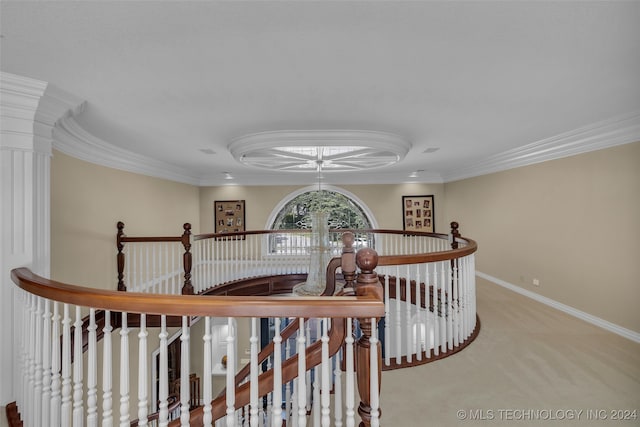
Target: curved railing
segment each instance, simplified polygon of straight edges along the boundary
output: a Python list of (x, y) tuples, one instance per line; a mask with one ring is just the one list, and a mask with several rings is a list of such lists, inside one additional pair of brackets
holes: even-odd
[[(136, 425), (169, 425), (167, 362), (167, 338), (172, 331), (180, 335), (182, 356), (179, 418), (171, 423), (206, 425), (222, 417), (241, 425), (251, 419), (280, 426), (278, 419), (289, 425), (303, 424), (310, 412), (315, 425), (341, 424), (343, 418), (354, 421), (354, 349), (367, 356), (366, 372), (361, 362), (356, 380), (363, 426), (378, 425), (378, 399), (379, 369), (392, 369), (426, 363), (456, 353), (473, 341), (479, 330), (475, 304), (475, 241), (459, 236), (457, 223), (453, 223), (450, 235), (389, 230), (331, 230), (333, 258), (327, 267), (326, 297), (292, 297), (292, 287), (305, 280), (309, 267), (309, 254), (304, 250), (310, 231), (276, 230), (193, 236), (187, 223), (181, 235), (172, 237), (129, 237), (124, 234), (124, 224), (119, 223), (117, 238), (118, 290), (127, 292), (110, 292), (58, 283), (34, 275), (26, 269), (13, 270), (12, 277), (21, 290), (16, 294), (19, 334), (23, 338), (15, 358), (22, 361), (18, 372), (19, 408), (29, 408), (28, 419), (36, 425), (43, 419), (60, 420), (56, 425), (97, 425), (127, 424), (137, 416)], [(203, 341), (203, 405), (191, 411), (188, 380), (190, 344)], [(148, 355), (150, 345), (159, 348), (157, 386), (150, 384), (151, 369), (146, 356), (130, 363), (129, 336), (134, 328), (138, 333), (138, 355)], [(259, 350), (258, 321), (263, 318), (275, 325), (269, 345)], [(235, 368), (245, 363), (237, 347), (241, 335), (248, 336), (250, 359), (243, 369)], [(224, 391), (216, 399), (212, 382), (218, 374), (226, 377)], [(100, 385), (97, 379), (97, 343), (101, 338), (103, 365)], [(330, 391), (336, 392), (335, 421), (328, 420)], [(112, 333), (119, 328), (120, 354), (114, 354)], [(230, 362), (225, 368), (213, 366), (223, 353)], [(137, 406), (130, 406), (131, 389), (137, 389)], [(129, 382), (129, 372), (138, 372), (138, 382)], [(148, 342), (148, 334), (156, 334), (158, 344)], [(201, 336), (191, 341), (191, 334), (202, 329)], [(356, 329), (360, 335), (356, 343), (352, 334)], [(114, 399), (116, 383), (120, 400)], [(283, 328), (287, 321), (298, 325)], [(98, 387), (103, 387), (100, 405)], [(345, 235), (345, 245), (337, 243)]]
[[(476, 242), (459, 234), (457, 222), (452, 222), (450, 234), (378, 229), (330, 230), (329, 234), (333, 256), (340, 257), (345, 250), (353, 252), (364, 247), (375, 249), (379, 256), (378, 271), (385, 295), (385, 316), (382, 324), (383, 336), (384, 370), (430, 362), (455, 353), (473, 341), (479, 330), (475, 304), (475, 262)], [(307, 249), (311, 236), (311, 230), (271, 230), (190, 236), (190, 225), (185, 223), (182, 237), (158, 238), (124, 237), (124, 225), (119, 222), (118, 245), (120, 287), (127, 281), (128, 288), (146, 292), (176, 292), (218, 295), (269, 295), (290, 293), (292, 285), (303, 281), (309, 271), (310, 257)], [(328, 274), (324, 295), (331, 295), (350, 278)], [(352, 243), (346, 248), (339, 242), (346, 231), (353, 234)], [(160, 265), (174, 265), (171, 273), (157, 271)], [(169, 239), (174, 241), (171, 251)], [(344, 266), (337, 272), (344, 274)]]
[[(210, 425), (216, 419), (227, 418), (227, 425), (241, 425), (251, 418), (251, 424), (291, 420), (287, 425), (307, 422), (307, 381), (309, 369), (316, 371), (315, 380), (319, 385), (315, 409), (325, 424), (330, 416), (342, 420), (343, 414), (353, 423), (355, 414), (354, 399), (357, 384), (362, 407), (371, 409), (361, 415), (366, 425), (377, 425), (379, 387), (366, 388), (363, 384), (379, 383), (379, 359), (368, 355), (377, 353), (377, 320), (384, 312), (377, 276), (371, 269), (376, 265), (368, 260), (356, 280), (354, 296), (269, 298), (252, 296), (159, 295), (129, 292), (106, 291), (61, 283), (40, 277), (25, 268), (12, 270), (12, 278), (20, 290), (16, 294), (18, 336), (22, 337), (16, 359), (22, 362), (15, 382), (19, 387), (18, 405), (22, 410), (26, 425), (88, 425), (128, 424), (137, 415), (136, 425), (147, 425), (151, 420), (158, 425)], [(170, 422), (167, 385), (167, 325), (181, 319), (181, 343), (182, 373), (180, 418)], [(203, 318), (206, 326), (202, 335), (204, 368), (203, 406), (190, 412), (188, 390), (189, 352), (194, 325)], [(219, 318), (228, 318), (228, 327), (225, 338), (228, 363), (225, 374), (227, 387), (223, 395), (214, 398), (212, 384), (212, 322)], [(157, 332), (160, 345), (159, 412), (150, 417), (148, 338), (152, 331)], [(259, 318), (274, 319), (276, 326), (270, 356), (258, 350), (257, 322)], [(243, 322), (249, 331), (250, 368), (236, 374), (238, 329)], [(341, 384), (342, 371), (333, 368), (346, 363), (346, 399), (338, 403), (340, 410), (331, 411), (328, 395)], [(102, 328), (102, 376), (98, 375), (97, 317), (105, 319)], [(132, 365), (129, 338), (133, 327), (138, 331), (138, 363)], [(88, 312), (87, 355), (83, 358), (83, 316)], [(356, 344), (351, 337), (355, 328), (353, 318), (359, 318), (359, 328), (366, 332)], [(120, 355), (114, 352), (113, 328), (120, 328)], [(280, 327), (282, 317), (298, 323), (298, 330)], [(317, 339), (311, 339), (308, 332), (311, 322), (317, 329)], [(137, 405), (130, 405), (132, 387), (137, 388)], [(129, 374), (137, 371), (138, 382), (129, 382)], [(360, 353), (358, 368), (355, 372), (354, 352)], [(289, 336), (294, 336), (295, 348), (287, 346)], [(114, 383), (118, 383), (119, 400), (116, 396)], [(269, 362), (267, 368), (257, 360)], [(98, 391), (99, 376), (103, 392)]]

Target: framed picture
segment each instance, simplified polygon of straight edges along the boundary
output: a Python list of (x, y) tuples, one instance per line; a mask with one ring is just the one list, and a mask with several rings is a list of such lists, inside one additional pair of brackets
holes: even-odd
[(420, 196), (402, 196), (403, 230), (407, 231), (434, 232), (435, 226), (434, 221), (435, 217), (434, 212), (434, 195), (422, 195)]
[(245, 232), (245, 200), (232, 200), (230, 201), (214, 201), (214, 208), (215, 233), (219, 234), (222, 233)]

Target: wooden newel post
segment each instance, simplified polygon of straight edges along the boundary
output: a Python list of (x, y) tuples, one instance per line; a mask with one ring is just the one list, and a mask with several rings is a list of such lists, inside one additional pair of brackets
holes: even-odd
[(356, 258), (355, 249), (353, 246), (355, 239), (354, 234), (347, 230), (342, 236), (343, 247), (341, 257), (341, 269), (345, 282), (344, 290), (353, 291), (356, 274)]
[(117, 224), (118, 233), (117, 231), (117, 251), (118, 249), (117, 258), (117, 275), (118, 279), (117, 290), (120, 291), (127, 291), (126, 286), (124, 282), (124, 269), (125, 259), (123, 251), (124, 245), (121, 238), (125, 237), (123, 230), (124, 228), (124, 223), (120, 221)]
[(191, 247), (191, 224), (186, 222), (183, 226), (184, 232), (182, 235), (182, 243), (184, 247), (185, 251), (183, 256), (184, 276), (184, 284), (181, 291), (183, 295), (194, 295), (194, 289), (191, 282), (192, 256), (190, 251)]
[[(381, 367), (382, 362), (380, 345), (377, 341), (377, 333), (372, 341), (372, 318), (358, 318), (359, 323), (362, 334), (356, 344), (355, 353), (355, 361), (358, 389), (361, 400), (358, 408), (358, 412), (361, 418), (360, 427), (377, 426), (380, 413), (378, 402), (378, 398), (381, 382)], [(373, 249), (363, 248), (356, 253), (356, 262), (360, 270), (355, 285), (355, 292), (357, 296), (372, 295), (383, 302), (383, 288), (375, 271), (378, 261), (378, 255)], [(372, 397), (372, 385), (377, 382), (377, 395)], [(375, 371), (371, 372), (372, 358), (376, 359), (373, 364)], [(379, 319), (375, 318), (376, 325)]]
[(450, 223), (451, 229), (451, 234), (452, 238), (451, 245), (452, 249), (458, 249), (458, 244), (457, 239), (461, 237), (461, 236), (458, 230), (459, 226), (458, 222), (454, 222), (456, 221)]

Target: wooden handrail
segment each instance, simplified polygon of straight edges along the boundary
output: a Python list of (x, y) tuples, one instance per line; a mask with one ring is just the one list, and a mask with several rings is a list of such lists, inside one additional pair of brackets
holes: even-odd
[(91, 307), (100, 309), (132, 313), (163, 314), (170, 316), (254, 317), (330, 317), (341, 318), (361, 316), (372, 317), (384, 315), (384, 303), (372, 296), (348, 297), (299, 297), (213, 296), (205, 298), (198, 295), (161, 295), (129, 292), (125, 294), (121, 292), (102, 290), (62, 283), (38, 276), (27, 268), (18, 268), (11, 271), (12, 280), (21, 288), (30, 293), (59, 302)]

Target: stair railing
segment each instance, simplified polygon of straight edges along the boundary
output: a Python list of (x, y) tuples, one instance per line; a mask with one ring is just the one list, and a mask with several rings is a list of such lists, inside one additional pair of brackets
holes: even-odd
[[(247, 419), (252, 426), (269, 419), (273, 427), (288, 419), (287, 425), (307, 425), (307, 371), (320, 365), (322, 374), (319, 407), (323, 426), (341, 423), (343, 415), (348, 426), (354, 422), (355, 410), (353, 403), (356, 383), (361, 397), (359, 412), (365, 426), (379, 425), (379, 348), (376, 331), (378, 318), (383, 317), (382, 290), (372, 288), (375, 264), (365, 256), (361, 275), (369, 281), (360, 290), (356, 280), (356, 296), (284, 298), (147, 294), (143, 293), (107, 291), (65, 284), (40, 277), (25, 268), (12, 270), (12, 278), (18, 287), (15, 293), (20, 339), (15, 360), (23, 361), (16, 372), (17, 404), (26, 425), (76, 426), (127, 425), (137, 416), (139, 425), (149, 425), (149, 378), (148, 347), (151, 334), (157, 334), (160, 345), (160, 408), (157, 421), (158, 425), (211, 425), (218, 420), (232, 427)], [(182, 372), (185, 382), (180, 389), (180, 419), (169, 422), (166, 356), (167, 323), (175, 323), (179, 318), (182, 326)], [(256, 319), (272, 317), (277, 323), (281, 317), (296, 318), (300, 324), (296, 336), (296, 352), (287, 357), (280, 327), (273, 341), (275, 357), (270, 358), (271, 367), (265, 370), (258, 361)], [(228, 337), (227, 394), (214, 400), (211, 367), (211, 323), (214, 318), (229, 319)], [(188, 380), (190, 341), (202, 339), (204, 349), (203, 406), (190, 413)], [(238, 355), (234, 354), (234, 344), (240, 337), (233, 326), (232, 319), (250, 324), (251, 367), (248, 382), (236, 387), (236, 370)], [(344, 407), (332, 413), (328, 397), (335, 382), (325, 380), (335, 363), (330, 360), (343, 346), (347, 369)], [(320, 340), (308, 345), (304, 319), (320, 319)], [(102, 369), (99, 375), (96, 313), (104, 309), (102, 332)], [(88, 312), (87, 357), (83, 357), (82, 318)], [(192, 325), (200, 317), (207, 324), (201, 337), (192, 337)], [(359, 319), (360, 329), (366, 333), (355, 344), (351, 331), (356, 329), (353, 319)], [(117, 336), (111, 321), (114, 313), (121, 313)], [(286, 386), (293, 392), (287, 406)], [(130, 381), (130, 374), (138, 375), (137, 381)], [(137, 336), (137, 362), (134, 343)]]

